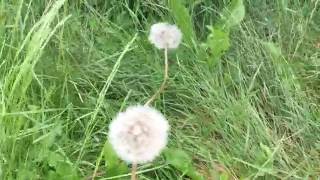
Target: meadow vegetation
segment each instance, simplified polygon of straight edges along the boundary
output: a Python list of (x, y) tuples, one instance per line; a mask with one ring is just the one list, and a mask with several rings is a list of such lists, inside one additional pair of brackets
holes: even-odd
[(0, 179), (88, 179), (96, 170), (98, 179), (127, 179), (130, 175), (126, 164), (118, 160), (107, 141), (108, 125), (117, 113), (130, 105), (144, 104), (160, 85), (163, 79), (163, 52), (156, 49), (148, 42), (148, 34), (151, 25), (158, 22), (176, 23), (183, 33), (183, 42), (178, 49), (169, 51), (169, 81), (163, 94), (152, 104), (168, 118), (171, 127), (168, 148), (155, 162), (138, 167), (139, 179), (318, 179), (320, 175), (320, 0), (314, 0), (125, 0), (0, 0)]

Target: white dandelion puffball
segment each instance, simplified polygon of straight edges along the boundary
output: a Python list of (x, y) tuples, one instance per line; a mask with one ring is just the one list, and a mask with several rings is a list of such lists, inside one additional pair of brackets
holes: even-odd
[(173, 49), (178, 47), (180, 43), (182, 38), (182, 34), (180, 30), (176, 25), (172, 25), (167, 23), (156, 23), (158, 24), (153, 24), (151, 27), (149, 37), (149, 41), (153, 44), (158, 48), (160, 49), (169, 48)]
[(158, 156), (162, 150), (166, 146), (169, 128), (168, 122), (165, 118), (160, 112), (153, 108), (140, 105), (129, 107), (126, 111), (120, 112), (117, 116), (111, 123), (109, 127), (109, 140), (115, 151), (120, 158), (125, 161), (129, 163), (135, 163), (139, 164), (149, 162)]

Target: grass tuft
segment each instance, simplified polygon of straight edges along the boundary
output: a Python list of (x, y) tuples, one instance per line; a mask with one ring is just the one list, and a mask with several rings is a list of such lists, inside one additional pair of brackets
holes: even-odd
[[(160, 21), (175, 22), (183, 29), (184, 43), (179, 49), (169, 52), (170, 65), (168, 87), (154, 105), (170, 120), (171, 130), (169, 147), (184, 150), (183, 155), (188, 155), (194, 168), (206, 179), (317, 179), (320, 175), (320, 80), (319, 45), (320, 21), (319, 0), (301, 1), (254, 0), (234, 1), (225, 0), (217, 1), (206, 0), (198, 1), (135, 1), (97, 0), (71, 1), (59, 0), (55, 1), (27, 0), (14, 1), (2, 0), (0, 6), (0, 179), (83, 179), (92, 175), (94, 171), (103, 179), (127, 178), (129, 174), (107, 175), (107, 165), (102, 157), (104, 145), (107, 139), (108, 125), (116, 113), (128, 106), (145, 102), (162, 82), (163, 54), (147, 42), (148, 30), (152, 24)], [(211, 65), (207, 64), (216, 56), (209, 53), (216, 52), (204, 46), (210, 33), (208, 26), (214, 27), (234, 4), (244, 5), (239, 9), (235, 8), (235, 13), (240, 13), (241, 23), (233, 16), (230, 20), (233, 27), (220, 39), (228, 39), (228, 46)], [(186, 179), (188, 175), (168, 163), (163, 154), (153, 163), (142, 166), (138, 171), (140, 179)], [(214, 42), (214, 48), (220, 44)]]

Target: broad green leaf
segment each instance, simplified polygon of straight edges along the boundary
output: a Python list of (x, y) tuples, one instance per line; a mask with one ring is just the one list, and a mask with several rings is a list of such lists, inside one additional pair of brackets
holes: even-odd
[(80, 180), (80, 178), (77, 173), (76, 169), (72, 165), (65, 162), (60, 162), (57, 166), (55, 170), (50, 170), (48, 174), (48, 178), (47, 176), (46, 179), (51, 180), (58, 180), (56, 179), (63, 180)]
[(212, 65), (216, 63), (225, 53), (229, 48), (230, 47), (229, 32), (224, 30), (220, 27), (216, 26), (217, 27), (211, 27), (209, 28), (211, 32), (208, 36), (206, 44), (206, 47), (209, 52), (210, 56), (209, 61), (209, 65)]
[(111, 145), (109, 144), (111, 143), (106, 142), (103, 149), (103, 154), (106, 166), (106, 176), (109, 177), (110, 177), (118, 175), (125, 174), (129, 172), (129, 170), (126, 164), (118, 158)]
[(183, 34), (183, 37), (190, 46), (192, 44), (192, 40), (195, 39), (195, 35), (192, 23), (192, 19), (188, 12), (187, 8), (185, 6), (184, 8), (183, 1), (181, 0), (168, 0), (168, 4), (172, 14), (173, 14), (174, 17), (177, 24), (181, 30)]
[(47, 160), (46, 160), (51, 169), (48, 173), (46, 179), (52, 180), (56, 179), (67, 180), (79, 180), (80, 178), (74, 165), (70, 163), (68, 163), (64, 157), (60, 154), (56, 152), (50, 151), (48, 153)]
[(230, 4), (225, 8), (222, 14), (222, 21), (223, 25), (227, 28), (229, 28), (233, 26), (237, 25), (244, 19), (245, 15), (245, 8), (242, 0), (232, 0)]
[(62, 178), (59, 179), (72, 180), (80, 180), (80, 178), (77, 174), (77, 173), (76, 169), (72, 166), (74, 165), (64, 162), (60, 162), (58, 165), (56, 170), (57, 172)]
[(164, 154), (166, 158), (167, 163), (171, 165), (180, 171), (184, 174), (195, 180), (204, 180), (204, 179), (196, 170), (193, 166), (192, 164), (192, 160), (188, 155), (188, 154), (183, 151), (179, 149), (166, 149), (164, 152)]

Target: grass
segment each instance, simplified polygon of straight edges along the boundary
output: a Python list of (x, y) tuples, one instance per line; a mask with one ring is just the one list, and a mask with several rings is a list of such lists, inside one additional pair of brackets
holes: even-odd
[[(152, 46), (147, 39), (149, 26), (158, 21), (176, 22), (182, 29), (185, 41), (178, 49), (169, 53), (170, 79), (164, 94), (153, 105), (162, 111), (170, 121), (171, 127), (169, 147), (182, 149), (191, 157), (194, 167), (207, 179), (225, 178), (230, 179), (316, 179), (320, 177), (320, 56), (319, 51), (320, 35), (320, 0), (299, 1), (275, 0), (244, 0), (246, 17), (230, 30), (230, 49), (212, 63), (208, 63), (213, 57), (203, 46), (209, 33), (207, 27), (217, 23), (224, 9), (230, 2), (226, 0), (215, 1), (211, 0), (171, 2), (152, 0), (143, 1), (121, 0), (48, 1), (36, 0), (22, 0), (16, 1), (0, 0), (0, 145), (0, 179), (86, 179), (97, 168), (102, 180), (107, 178), (104, 161), (96, 168), (96, 162), (99, 158), (107, 137), (108, 125), (116, 113), (131, 105), (145, 102), (161, 84), (163, 76), (163, 54)], [(140, 179), (186, 179), (186, 175), (167, 163), (162, 155), (153, 163), (139, 167)], [(114, 175), (123, 179), (127, 177)]]

